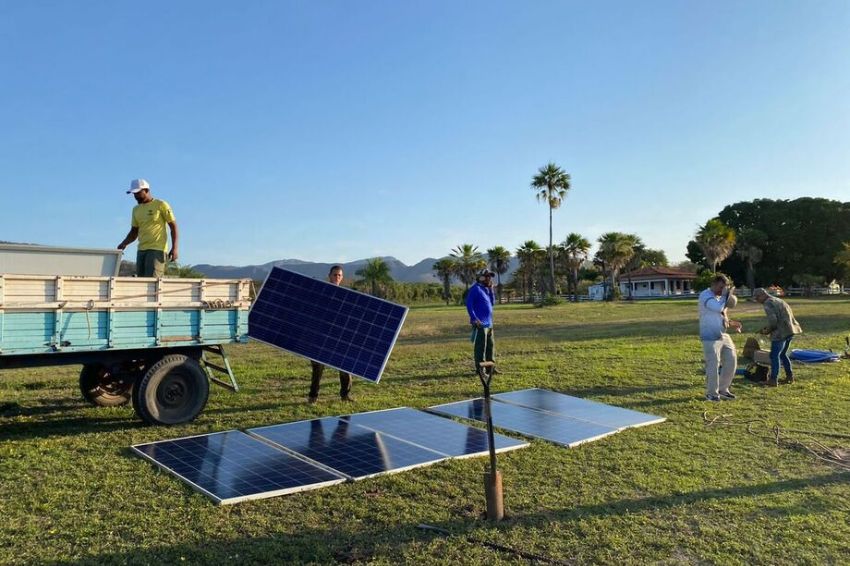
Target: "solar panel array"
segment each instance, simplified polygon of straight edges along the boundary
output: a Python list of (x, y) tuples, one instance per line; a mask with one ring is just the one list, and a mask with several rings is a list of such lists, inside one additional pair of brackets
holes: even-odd
[(363, 479), (385, 473), (405, 470), (434, 463), (446, 459), (445, 455), (387, 435), (359, 426), (337, 416), (249, 429), (247, 432), (321, 464), (353, 480)]
[(375, 382), (379, 381), (408, 311), (406, 307), (276, 267), (269, 274), (249, 313), (248, 333), (250, 337), (329, 366)]
[(346, 481), (341, 475), (321, 468), (283, 451), (277, 449), (240, 431), (223, 432), (131, 446), (134, 452), (175, 476), (220, 504), (229, 504), (251, 499), (265, 498), (332, 485)]
[[(236, 430), (131, 446), (134, 452), (182, 480), (220, 504), (276, 496), (428, 465), (447, 459), (485, 455), (489, 451), (486, 431), (409, 408), (400, 408), (338, 417), (328, 417), (249, 429), (247, 433)], [(500, 452), (528, 446), (527, 442), (496, 435), (496, 449)]]
[[(341, 417), (354, 424), (397, 437), (452, 458), (472, 457), (486, 455), (489, 448), (487, 433), (481, 429), (464, 425), (454, 421), (424, 412), (408, 408), (399, 408), (352, 415)], [(527, 446), (527, 442), (496, 434), (494, 437), (496, 452), (503, 452)]]
[(660, 423), (666, 420), (662, 417), (563, 394), (538, 388), (529, 389), (497, 394), (492, 397), (500, 401), (510, 403), (587, 421), (621, 430)]
[[(574, 447), (583, 443), (588, 442), (616, 433), (616, 429), (581, 420), (524, 407), (493, 401), (491, 405), (494, 426), (529, 436), (543, 439), (570, 447)], [(486, 423), (484, 412), (484, 400), (481, 398), (436, 406), (428, 409), (440, 414), (465, 418)]]
[[(491, 405), (494, 426), (571, 447), (607, 436), (628, 428), (664, 422), (664, 418), (541, 389), (528, 389), (494, 395)], [(485, 422), (483, 398), (430, 407), (431, 412)]]

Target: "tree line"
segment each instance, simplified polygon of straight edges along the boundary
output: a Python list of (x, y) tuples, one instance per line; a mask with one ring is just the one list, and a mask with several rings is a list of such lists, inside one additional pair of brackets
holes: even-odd
[(835, 280), (846, 282), (850, 277), (850, 204), (822, 198), (805, 197), (792, 200), (759, 199), (728, 205), (699, 229), (687, 247), (687, 257), (694, 263), (703, 265), (712, 272), (720, 271), (730, 276), (738, 284), (745, 284), (749, 287), (773, 285), (810, 287), (822, 285)]

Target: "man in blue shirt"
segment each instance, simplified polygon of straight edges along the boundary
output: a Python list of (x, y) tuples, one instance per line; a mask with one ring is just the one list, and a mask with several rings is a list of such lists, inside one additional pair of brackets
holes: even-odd
[(475, 371), (477, 375), (482, 361), (494, 361), (493, 308), (495, 301), (492, 278), (495, 274), (485, 268), (477, 273), (477, 281), (469, 290), (467, 295), (466, 304), (470, 319), (470, 323), (473, 327), (474, 357)]

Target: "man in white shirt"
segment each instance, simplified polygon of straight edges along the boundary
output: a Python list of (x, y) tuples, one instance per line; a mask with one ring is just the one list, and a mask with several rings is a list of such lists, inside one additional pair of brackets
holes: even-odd
[(736, 398), (729, 390), (737, 367), (737, 353), (734, 343), (726, 332), (728, 327), (740, 332), (742, 327), (739, 322), (729, 320), (727, 316), (727, 308), (733, 308), (737, 303), (737, 298), (732, 292), (734, 288), (730, 287), (727, 278), (722, 275), (716, 275), (712, 280), (711, 285), (699, 295), (699, 319), (700, 333), (705, 359), (706, 383), (706, 399), (710, 401), (731, 400)]

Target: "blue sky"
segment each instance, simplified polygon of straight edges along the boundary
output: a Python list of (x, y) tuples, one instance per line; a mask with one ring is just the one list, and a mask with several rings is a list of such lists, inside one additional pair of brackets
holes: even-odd
[(850, 1), (646, 2), (282, 2), (0, 2), (0, 239), (77, 247), (115, 247), (127, 232), (133, 199), (123, 192), (132, 177), (148, 178), (155, 196), (171, 202), (181, 229), (181, 262), (243, 265), (287, 258), (332, 262), (390, 254), (408, 263), (443, 255), (460, 243), (515, 248), (528, 239), (548, 243), (547, 206), (536, 202), (528, 183), (538, 168), (552, 160), (572, 174), (572, 189), (553, 219), (556, 241), (575, 230), (592, 241), (611, 229), (635, 233), (675, 261), (684, 259), (685, 246), (697, 227), (729, 203), (757, 198), (822, 197), (850, 201)]

